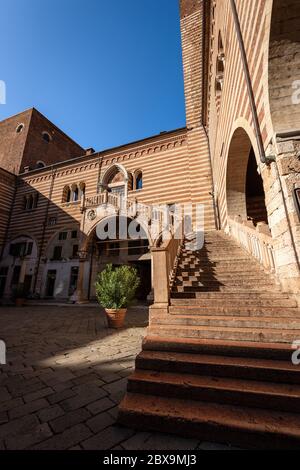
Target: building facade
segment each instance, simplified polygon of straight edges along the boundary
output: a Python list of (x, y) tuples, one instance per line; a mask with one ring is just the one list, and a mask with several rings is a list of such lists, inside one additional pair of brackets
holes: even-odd
[(94, 283), (98, 272), (109, 262), (116, 264), (129, 263), (137, 267), (143, 280), (139, 295), (142, 300), (148, 297), (153, 287), (153, 257), (160, 240), (148, 236), (149, 220), (144, 218), (145, 240), (116, 239), (101, 242), (96, 235), (96, 225), (109, 218), (108, 204), (120, 212), (121, 201), (127, 200), (132, 214), (128, 219), (133, 220), (142, 212), (159, 205), (192, 204), (194, 214), (197, 203), (204, 206), (204, 231), (220, 230), (232, 237), (273, 274), (286, 292), (299, 295), (300, 219), (300, 164), (299, 160), (300, 146), (299, 109), (297, 90), (299, 43), (297, 38), (300, 21), (299, 6), (296, 0), (213, 1), (205, 0), (181, 0), (181, 24), (186, 113), (186, 127), (102, 152), (82, 148), (33, 108), (0, 122), (0, 226), (1, 272), (0, 297), (7, 298), (20, 283), (28, 295), (43, 298), (67, 299), (76, 291), (81, 301), (95, 298)]

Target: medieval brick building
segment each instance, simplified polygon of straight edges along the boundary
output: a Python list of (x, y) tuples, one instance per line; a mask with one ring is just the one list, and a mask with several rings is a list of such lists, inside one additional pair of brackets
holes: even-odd
[[(225, 430), (234, 442), (245, 443), (261, 433), (263, 445), (277, 438), (283, 445), (299, 440), (299, 431), (291, 416), (299, 410), (285, 388), (274, 397), (272, 382), (294, 383), (289, 362), (291, 342), (300, 338), (299, 302), (300, 284), (300, 108), (297, 96), (300, 49), (299, 43), (300, 13), (298, 0), (181, 0), (181, 22), (186, 112), (186, 127), (101, 152), (83, 149), (34, 109), (0, 122), (0, 296), (7, 299), (18, 284), (23, 284), (31, 297), (66, 299), (77, 289), (80, 302), (94, 298), (94, 278), (107, 262), (134, 264), (144, 280), (138, 296), (153, 298), (147, 339), (137, 363), (137, 371), (129, 383), (129, 392), (121, 407), (120, 421), (130, 418), (135, 427), (183, 432), (187, 435), (200, 434), (223, 438)], [(154, 218), (160, 220), (159, 204), (191, 203), (193, 216), (199, 203), (204, 206), (204, 248), (196, 251), (189, 250), (186, 239), (172, 235), (168, 241), (149, 236), (147, 231)], [(145, 240), (114, 239), (103, 242), (97, 239), (96, 226), (109, 219), (108, 204), (121, 213), (125, 200), (128, 219), (137, 219), (146, 235)], [(245, 403), (247, 407), (243, 424), (236, 421)], [(215, 389), (206, 374), (218, 376), (219, 384)], [(273, 426), (281, 417), (289, 431)], [(254, 393), (248, 382), (261, 380)], [(189, 386), (181, 387), (185, 377)], [(261, 412), (262, 402), (267, 411)]]

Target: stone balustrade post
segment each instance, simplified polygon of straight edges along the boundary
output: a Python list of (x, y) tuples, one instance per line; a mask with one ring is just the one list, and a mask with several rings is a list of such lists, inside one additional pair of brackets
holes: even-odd
[(168, 307), (169, 301), (169, 287), (168, 264), (168, 253), (166, 249), (162, 248), (158, 248), (154, 247), (156, 248), (152, 248), (153, 275), (154, 302), (155, 306), (158, 308), (163, 308)]

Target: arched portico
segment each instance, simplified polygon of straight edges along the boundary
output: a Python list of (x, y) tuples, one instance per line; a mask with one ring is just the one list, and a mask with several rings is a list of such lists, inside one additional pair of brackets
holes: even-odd
[(38, 255), (38, 245), (36, 239), (29, 233), (20, 233), (10, 240), (6, 245), (3, 252), (3, 256), (0, 265), (0, 297), (8, 297), (17, 289), (21, 286), (24, 290), (25, 296), (30, 296), (33, 291), (34, 280), (36, 275), (35, 268)]
[(136, 267), (140, 275), (141, 283), (138, 293), (138, 298), (145, 300), (151, 289), (151, 259), (150, 246), (152, 243), (147, 224), (140, 218), (133, 218), (120, 214), (103, 214), (103, 216), (97, 219), (90, 227), (83, 240), (79, 253), (80, 266), (79, 267), (78, 290), (78, 296), (80, 301), (85, 301), (95, 298), (94, 286), (98, 273), (102, 271), (108, 263), (115, 265), (121, 265), (128, 264)]
[(238, 127), (233, 134), (229, 148), (227, 161), (226, 178), (226, 189), (227, 215), (231, 218), (238, 216), (243, 220), (252, 220), (254, 224), (261, 222), (267, 223), (267, 212), (265, 202), (265, 197), (262, 178), (261, 178), (258, 160), (250, 138), (248, 134), (242, 127)]

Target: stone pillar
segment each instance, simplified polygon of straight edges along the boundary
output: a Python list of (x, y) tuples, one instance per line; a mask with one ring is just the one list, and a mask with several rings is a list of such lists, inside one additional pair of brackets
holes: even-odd
[(27, 260), (23, 259), (21, 265), (20, 275), (19, 280), (19, 284), (23, 284), (24, 282), (26, 271), (26, 261)]
[(85, 267), (85, 263), (87, 259), (87, 254), (89, 253), (85, 250), (80, 250), (78, 251), (79, 261), (79, 268), (77, 286), (77, 295), (78, 299), (77, 301), (78, 303), (82, 303), (86, 302), (87, 298), (87, 296), (85, 292), (84, 291), (84, 281)]
[(300, 297), (300, 220), (297, 211), (297, 207), (293, 196), (295, 188), (300, 184), (300, 163), (299, 159), (300, 149), (300, 142), (297, 140), (280, 138), (278, 137), (275, 145), (269, 147), (267, 153), (276, 155), (276, 162), (267, 167), (263, 167), (263, 174), (269, 225), (273, 239), (276, 240), (274, 256), (277, 277), (285, 291), (293, 293)]
[(167, 262), (167, 253), (166, 249), (162, 248), (152, 248), (153, 272), (154, 303), (157, 308), (163, 308), (168, 307), (169, 303), (169, 280), (167, 270), (168, 263)]
[(152, 248), (151, 252), (152, 256), (153, 270), (153, 285), (154, 301), (149, 310), (149, 326), (147, 331), (151, 336), (151, 328), (153, 323), (155, 327), (155, 319), (160, 319), (168, 315), (169, 305), (169, 286), (168, 263), (168, 253), (166, 249), (162, 248)]

